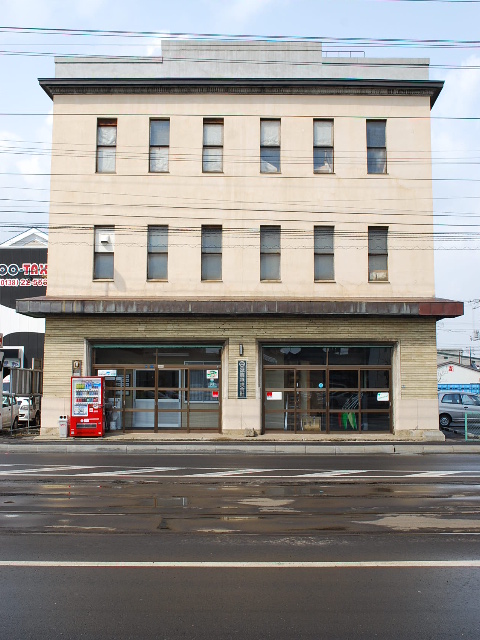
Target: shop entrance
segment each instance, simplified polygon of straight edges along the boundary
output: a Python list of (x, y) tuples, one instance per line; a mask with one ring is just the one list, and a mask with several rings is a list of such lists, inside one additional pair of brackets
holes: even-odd
[[(210, 360), (197, 360), (198, 355), (206, 356), (205, 349), (211, 357), (213, 351), (220, 356), (221, 347), (203, 347), (199, 354), (199, 347), (188, 350), (170, 347), (168, 355), (159, 349), (155, 351), (143, 349), (139, 359), (139, 353), (124, 347), (117, 353), (109, 354), (108, 349), (97, 348), (95, 355), (96, 360), (105, 359), (110, 355), (135, 360), (143, 359), (148, 361), (129, 366), (112, 363), (113, 358), (109, 358), (108, 368), (103, 364), (95, 364), (93, 368), (96, 375), (105, 375), (107, 428), (124, 432), (143, 430), (157, 432), (172, 430), (189, 432), (198, 431), (221, 431), (221, 366), (219, 358)], [(156, 360), (155, 364), (149, 363), (152, 359)]]

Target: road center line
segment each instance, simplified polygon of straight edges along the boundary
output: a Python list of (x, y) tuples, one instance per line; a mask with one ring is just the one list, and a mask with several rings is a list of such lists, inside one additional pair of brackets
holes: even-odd
[(215, 562), (211, 561), (167, 562), (160, 561), (142, 562), (114, 561), (110, 562), (104, 561), (50, 561), (28, 560), (5, 560), (0, 562), (0, 567), (25, 567), (48, 568), (52, 567), (69, 568), (205, 568), (286, 568), (315, 568), (319, 569), (338, 568), (467, 568), (480, 567), (480, 560), (432, 560), (388, 561), (364, 561), (284, 562)]

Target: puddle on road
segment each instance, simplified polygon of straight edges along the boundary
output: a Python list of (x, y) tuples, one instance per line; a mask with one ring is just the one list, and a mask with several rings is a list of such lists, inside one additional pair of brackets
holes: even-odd
[(420, 530), (429, 529), (454, 531), (476, 530), (480, 531), (480, 519), (461, 519), (445, 518), (436, 516), (418, 515), (408, 514), (402, 515), (398, 515), (392, 515), (381, 517), (376, 520), (371, 520), (355, 521), (359, 524), (382, 526), (393, 530), (400, 531)]

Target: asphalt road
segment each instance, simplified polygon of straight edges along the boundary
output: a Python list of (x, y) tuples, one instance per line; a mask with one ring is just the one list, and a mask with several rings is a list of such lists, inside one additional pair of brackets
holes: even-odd
[(171, 455), (153, 456), (84, 454), (80, 455), (0, 454), (0, 637), (39, 640), (56, 638), (115, 639), (274, 639), (435, 639), (480, 638), (480, 609), (477, 602), (480, 583), (480, 459), (475, 456), (241, 456)]

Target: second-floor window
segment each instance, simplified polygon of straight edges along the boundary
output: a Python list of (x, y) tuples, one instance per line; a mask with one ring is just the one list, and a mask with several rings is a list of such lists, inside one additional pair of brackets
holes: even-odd
[(149, 226), (147, 236), (147, 279), (152, 280), (167, 280), (168, 276), (168, 225), (161, 225), (159, 226)]
[(315, 281), (334, 280), (334, 226), (314, 226), (314, 277)]
[(153, 173), (165, 173), (169, 171), (169, 154), (170, 132), (170, 123), (169, 119), (150, 119), (149, 146), (149, 171)]
[(262, 173), (279, 173), (281, 168), (280, 155), (281, 150), (280, 141), (281, 123), (280, 119), (262, 119), (260, 122), (260, 169)]
[(386, 120), (367, 120), (366, 124), (367, 140), (367, 172), (370, 174), (385, 174), (387, 170), (386, 132)]
[(96, 169), (97, 173), (115, 173), (116, 169), (116, 156), (117, 134), (117, 119), (97, 119), (97, 139), (96, 162)]
[(218, 281), (222, 279), (222, 226), (202, 226), (201, 231), (201, 277), (202, 281)]
[(314, 173), (333, 173), (334, 169), (334, 154), (333, 131), (333, 120), (325, 120), (315, 119), (313, 123), (313, 151)]
[(94, 229), (94, 270), (93, 279), (103, 279), (114, 280), (114, 257), (115, 231), (115, 227), (108, 227), (96, 226)]
[(370, 282), (388, 281), (388, 228), (384, 227), (368, 227), (368, 274)]
[(269, 226), (260, 226), (260, 281), (271, 280), (280, 280), (281, 276), (281, 227), (276, 225)]
[(204, 119), (203, 124), (203, 140), (202, 163), (202, 171), (205, 173), (221, 173), (223, 170), (223, 144), (224, 126), (223, 119)]

